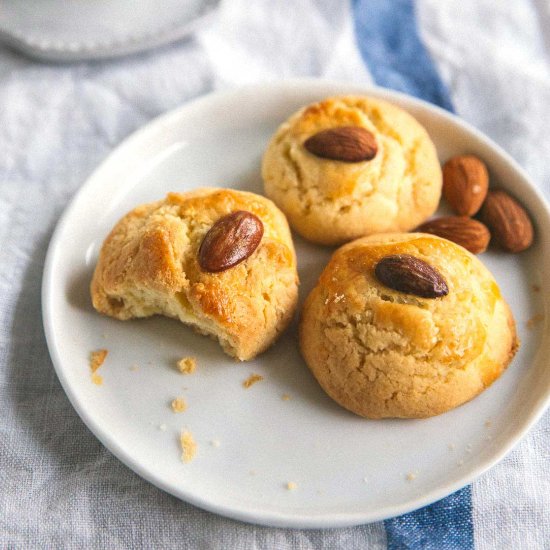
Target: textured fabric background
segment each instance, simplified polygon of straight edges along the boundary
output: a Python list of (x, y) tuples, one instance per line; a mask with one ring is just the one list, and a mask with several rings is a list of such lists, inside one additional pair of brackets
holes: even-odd
[[(186, 41), (151, 52), (118, 60), (67, 65), (39, 64), (0, 46), (0, 404), (0, 548), (323, 548), (470, 548), (548, 548), (550, 537), (550, 444), (550, 419), (548, 413), (511, 455), (468, 489), (439, 503), (452, 528), (443, 534), (421, 528), (432, 520), (434, 508), (418, 512), (410, 518), (346, 529), (305, 531), (257, 527), (218, 517), (181, 502), (141, 480), (104, 449), (76, 415), (57, 381), (46, 347), (40, 315), (40, 283), (47, 244), (60, 213), (93, 169), (123, 138), (155, 116), (214, 89), (295, 76), (315, 76), (368, 83), (374, 80), (427, 98), (449, 108), (452, 103), (459, 114), (495, 139), (521, 163), (550, 198), (550, 142), (546, 135), (546, 120), (550, 120), (550, 10), (542, 0), (517, 0), (513, 3), (483, 0), (418, 0), (415, 4), (419, 34), (449, 91), (441, 86), (428, 55), (414, 71), (415, 56), (403, 63), (403, 54), (419, 48), (410, 1), (348, 3), (341, 0), (257, 0), (222, 0), (216, 22)], [(462, 536), (473, 521), (474, 542)], [(454, 521), (457, 510), (467, 515), (463, 526)], [(403, 32), (396, 35), (385, 25), (389, 20)], [(458, 538), (448, 535), (459, 524)], [(368, 49), (367, 39), (380, 49)], [(367, 15), (360, 32), (361, 14)]]

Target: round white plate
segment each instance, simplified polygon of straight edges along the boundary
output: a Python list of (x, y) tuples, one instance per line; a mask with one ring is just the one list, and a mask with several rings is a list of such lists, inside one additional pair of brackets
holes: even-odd
[[(337, 527), (380, 520), (422, 507), (462, 487), (503, 457), (546, 409), (550, 396), (549, 337), (541, 320), (528, 330), (527, 320), (547, 310), (550, 293), (550, 213), (543, 199), (514, 161), (488, 139), (453, 116), (424, 102), (385, 90), (318, 81), (295, 81), (251, 87), (206, 97), (159, 118), (125, 141), (97, 170), (79, 192), (60, 221), (49, 247), (43, 282), (43, 317), (49, 348), (59, 378), (76, 411), (101, 442), (134, 471), (167, 492), (198, 506), (237, 519), (269, 525), (299, 527)], [(168, 191), (185, 191), (200, 186), (225, 186), (261, 193), (260, 158), (271, 134), (286, 117), (303, 105), (331, 94), (367, 93), (391, 100), (411, 112), (429, 130), (442, 160), (459, 153), (476, 153), (488, 163), (493, 181), (521, 198), (536, 223), (536, 245), (520, 256), (494, 251), (480, 256), (495, 275), (516, 316), (523, 347), (503, 377), (474, 401), (438, 417), (416, 421), (360, 419), (336, 405), (323, 393), (299, 355), (295, 323), (274, 347), (253, 361), (238, 364), (223, 354), (216, 342), (196, 334), (178, 322), (161, 317), (122, 323), (93, 312), (88, 287), (101, 243), (116, 220), (137, 204), (162, 198)], [(303, 301), (332, 252), (296, 238)], [(184, 427), (193, 433), (199, 448), (195, 460), (185, 465), (180, 459), (179, 433)], [(107, 348), (110, 354), (99, 372), (105, 378), (102, 387), (92, 384), (88, 359), (91, 350)], [(197, 372), (182, 376), (175, 367), (176, 360), (187, 355), (197, 356)], [(174, 415), (168, 404), (179, 395), (189, 403), (186, 412)], [(241, 384), (253, 372), (265, 378), (246, 391)], [(294, 491), (286, 488), (288, 481), (296, 484)]]
[(203, 23), (217, 5), (219, 0), (164, 0), (160, 3), (156, 0), (3, 0), (0, 12), (0, 39), (5, 42), (31, 56), (53, 61), (72, 61), (119, 56), (166, 44), (185, 37)]

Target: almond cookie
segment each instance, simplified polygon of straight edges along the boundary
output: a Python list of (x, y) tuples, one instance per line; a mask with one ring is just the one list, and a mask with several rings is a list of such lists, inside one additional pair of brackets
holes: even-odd
[(420, 418), (438, 415), (471, 400), (498, 378), (512, 359), (519, 346), (512, 314), (491, 274), (476, 257), (455, 243), (432, 235), (417, 233), (372, 236), (353, 241), (336, 251), (304, 305), (300, 326), (300, 346), (307, 364), (327, 394), (342, 406), (359, 415), (374, 419), (387, 417)]
[(262, 170), (265, 192), (286, 214), (292, 228), (310, 241), (330, 245), (339, 244), (363, 236), (384, 232), (411, 230), (427, 219), (437, 208), (441, 196), (442, 174), (435, 148), (426, 131), (411, 115), (399, 108), (384, 101), (368, 97), (345, 96), (330, 98), (302, 109), (280, 126), (271, 140), (263, 157)]
[(91, 285), (92, 302), (97, 311), (121, 320), (160, 314), (178, 319), (201, 333), (216, 337), (226, 353), (240, 360), (251, 359), (271, 345), (291, 320), (296, 306), (298, 280), (293, 242), (285, 217), (271, 201), (253, 193), (224, 189), (201, 189), (186, 193), (170, 193), (164, 200), (139, 206), (119, 220), (103, 244)]

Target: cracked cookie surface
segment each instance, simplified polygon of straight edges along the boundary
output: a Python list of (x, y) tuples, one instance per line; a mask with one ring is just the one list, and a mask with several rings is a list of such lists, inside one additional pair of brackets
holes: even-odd
[[(181, 194), (171, 193), (163, 200), (139, 206), (122, 218), (116, 225), (103, 243), (91, 285), (92, 302), (97, 311), (122, 320), (159, 314), (175, 318), (192, 326), (198, 332), (216, 337), (227, 353), (241, 360), (250, 359), (271, 345), (288, 324), (296, 307), (298, 279), (295, 253), (290, 232), (285, 217), (269, 199), (252, 193), (226, 189), (207, 188)], [(216, 273), (205, 272), (199, 265), (198, 251), (205, 235), (217, 220), (240, 209), (251, 212), (263, 222), (264, 233), (260, 243), (253, 253), (238, 265)]]
[[(264, 155), (262, 166), (265, 192), (286, 214), (293, 229), (309, 240), (323, 244), (339, 244), (363, 236), (382, 232), (407, 231), (414, 228), (427, 219), (436, 209), (440, 199), (442, 182), (441, 171), (435, 148), (425, 129), (410, 115), (401, 109), (384, 101), (366, 97), (346, 96), (330, 98), (302, 109), (280, 126), (272, 138)], [(320, 158), (308, 152), (303, 145), (308, 138), (322, 130), (344, 126), (358, 126), (366, 129), (375, 136), (379, 151), (372, 160), (349, 163)]]
[[(397, 417), (418, 418), (433, 416), (451, 409), (475, 397), (501, 375), (519, 347), (513, 317), (492, 275), (476, 257), (452, 242), (427, 234), (411, 233), (380, 235), (363, 238), (348, 244), (336, 251), (305, 303), (300, 324), (300, 346), (307, 364), (327, 394), (344, 407), (359, 415), (371, 418)], [(380, 259), (390, 254), (410, 254), (427, 262), (441, 273), (449, 286), (449, 294), (441, 298), (423, 298), (389, 288), (376, 279), (373, 268)]]

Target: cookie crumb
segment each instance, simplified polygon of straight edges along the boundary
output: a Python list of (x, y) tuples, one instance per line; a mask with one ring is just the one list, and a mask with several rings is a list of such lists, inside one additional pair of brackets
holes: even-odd
[(103, 383), (103, 377), (97, 373), (93, 372), (91, 377), (92, 383), (94, 383), (96, 385), (102, 385)]
[(108, 354), (108, 349), (101, 349), (90, 352), (90, 367), (93, 374), (101, 367), (104, 362), (106, 357)]
[(526, 325), (528, 329), (532, 329), (533, 328), (544, 319), (544, 315), (540, 313), (539, 313), (537, 314), (536, 314), (532, 317), (526, 322)]
[(417, 475), (417, 473), (413, 472), (409, 472), (408, 474), (407, 472), (406, 478), (408, 481), (412, 481), (416, 479)]
[(297, 484), (294, 482), (287, 482), (286, 487), (287, 490), (292, 491), (296, 489), (297, 488)]
[(287, 401), (291, 400), (291, 396), (288, 394), (283, 394), (281, 397), (281, 398), (283, 401)]
[(167, 425), (163, 423), (164, 424), (162, 424), (158, 426), (159, 430), (164, 432), (165, 431), (167, 430)]
[(263, 380), (263, 376), (256, 374), (251, 374), (243, 383), (244, 388), (247, 389), (251, 387), (254, 384), (262, 380)]
[(487, 420), (484, 424), (485, 427), (488, 428), (492, 426), (492, 422), (491, 420)]
[(186, 410), (187, 406), (183, 398), (179, 397), (176, 398), (171, 401), (171, 407), (173, 412), (176, 413), (180, 413)]
[(532, 291), (536, 293), (540, 292), (541, 288), (538, 284), (532, 284), (531, 289), (532, 287)]
[(221, 444), (219, 440), (215, 439), (210, 441), (210, 445), (217, 448), (220, 447)]
[(177, 366), (179, 371), (184, 374), (192, 374), (196, 369), (196, 358), (192, 357), (184, 357), (177, 362)]
[(129, 367), (129, 370), (134, 372), (139, 370), (139, 366), (135, 364), (134, 364)]
[(197, 445), (192, 435), (189, 431), (182, 431), (180, 438), (180, 442), (182, 450), (181, 460), (185, 463), (191, 462), (195, 456), (197, 451)]

